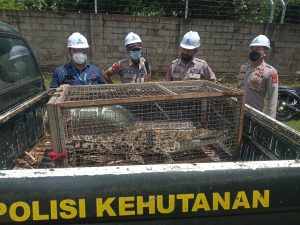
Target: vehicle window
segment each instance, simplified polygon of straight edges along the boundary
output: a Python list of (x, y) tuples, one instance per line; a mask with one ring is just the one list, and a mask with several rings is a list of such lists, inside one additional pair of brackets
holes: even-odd
[(23, 40), (15, 38), (7, 37), (0, 37), (0, 91), (18, 84), (24, 83), (25, 82), (40, 75), (39, 70), (29, 50)]
[(9, 36), (0, 36), (0, 114), (8, 110), (12, 107), (28, 98), (33, 95), (45, 89), (44, 88), (42, 79), (38, 65), (36, 63), (32, 54), (28, 48), (26, 43), (21, 38)]

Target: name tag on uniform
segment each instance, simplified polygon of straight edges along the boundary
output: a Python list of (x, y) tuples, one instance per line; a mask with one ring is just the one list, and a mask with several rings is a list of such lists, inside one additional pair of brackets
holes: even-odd
[(134, 73), (134, 71), (129, 69), (124, 69), (122, 70), (124, 78), (129, 78), (133, 77)]
[(200, 69), (192, 68), (191, 70), (190, 68), (190, 73), (192, 74), (196, 73), (194, 74), (200, 74)]
[(201, 77), (201, 75), (199, 74), (189, 74), (189, 79), (200, 79)]

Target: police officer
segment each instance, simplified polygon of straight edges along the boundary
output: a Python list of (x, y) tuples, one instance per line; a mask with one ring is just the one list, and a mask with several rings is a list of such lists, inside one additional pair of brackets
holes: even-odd
[(196, 58), (195, 56), (200, 46), (200, 37), (197, 32), (193, 31), (189, 31), (184, 35), (182, 40), (180, 44), (181, 58), (173, 60), (167, 71), (166, 75), (166, 79), (171, 81), (184, 80), (198, 80), (203, 79), (215, 81), (216, 77), (214, 73), (208, 64), (203, 60)]
[(56, 88), (62, 84), (77, 85), (100, 84), (105, 84), (106, 82), (102, 73), (100, 69), (94, 65), (87, 63), (87, 50), (89, 47), (87, 40), (82, 34), (76, 32), (69, 36), (67, 44), (68, 52), (71, 58), (71, 62), (60, 66), (54, 70), (51, 83), (49, 88)]
[(278, 93), (278, 75), (276, 69), (275, 69), (264, 61), (264, 59), (267, 55), (270, 48), (270, 42), (268, 38), (264, 35), (259, 35), (253, 39), (250, 45), (249, 61), (241, 66), (240, 69), (238, 79), (238, 87), (246, 91), (246, 103), (258, 110), (263, 111), (264, 105), (264, 101), (267, 94), (268, 98), (268, 110), (267, 114), (272, 117), (276, 119), (276, 112)]
[(149, 81), (151, 74), (151, 69), (150, 65), (141, 55), (142, 46), (142, 42), (141, 38), (136, 34), (130, 31), (125, 38), (125, 45), (126, 49), (130, 56), (121, 60), (120, 60), (115, 63), (108, 69), (104, 72), (104, 76), (108, 83), (114, 83), (111, 79), (112, 75), (118, 74), (122, 83), (141, 83)]

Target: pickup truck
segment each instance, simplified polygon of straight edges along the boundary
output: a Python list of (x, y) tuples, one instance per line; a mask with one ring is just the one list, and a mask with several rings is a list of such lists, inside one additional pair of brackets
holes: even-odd
[[(44, 168), (24, 169), (17, 167), (18, 159), (40, 144), (40, 140), (44, 136), (47, 123), (44, 117), (49, 99), (39, 67), (27, 42), (16, 30), (4, 23), (0, 23), (1, 65), (0, 82), (0, 169), (0, 224), (90, 224), (117, 225), (134, 224), (157, 225), (191, 224), (216, 225), (267, 225), (300, 224), (300, 165), (298, 160), (300, 152), (300, 133), (246, 105), (243, 113), (244, 119), (238, 159), (224, 162), (152, 164), (146, 165), (129, 165), (86, 167), (58, 168), (54, 167)], [(21, 75), (16, 60), (25, 60), (29, 69)]]

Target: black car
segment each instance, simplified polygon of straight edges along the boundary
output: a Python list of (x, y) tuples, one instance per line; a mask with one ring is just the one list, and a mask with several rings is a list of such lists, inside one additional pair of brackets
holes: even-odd
[(39, 138), (44, 132), (43, 119), (47, 97), (46, 90), (41, 72), (36, 60), (30, 47), (22, 35), (12, 27), (7, 24), (0, 21), (0, 135), (0, 158), (6, 159), (1, 161), (0, 168), (9, 168), (13, 166), (16, 159), (35, 144)]

